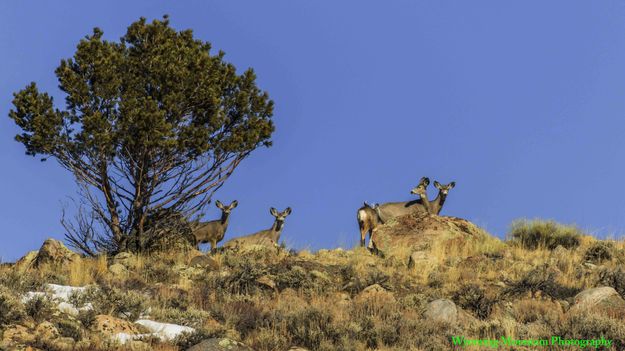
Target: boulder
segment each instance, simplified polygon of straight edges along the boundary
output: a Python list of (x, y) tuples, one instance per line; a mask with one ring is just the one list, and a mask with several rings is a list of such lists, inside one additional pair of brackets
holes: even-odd
[(128, 273), (128, 268), (122, 264), (118, 263), (116, 263), (111, 265), (108, 269), (110, 273), (111, 273), (116, 277), (123, 277), (127, 275)]
[(276, 283), (271, 276), (267, 275), (264, 275), (260, 277), (255, 281), (260, 285), (273, 290), (276, 290), (277, 286)]
[(205, 268), (209, 270), (218, 270), (219, 268), (219, 263), (214, 259), (206, 255), (200, 255), (193, 257), (189, 262), (189, 266), (192, 267), (198, 267)]
[(443, 322), (451, 324), (457, 323), (458, 319), (458, 309), (453, 301), (446, 299), (438, 299), (431, 302), (427, 304), (426, 309), (423, 316), (427, 319), (438, 322)]
[(395, 302), (395, 298), (393, 293), (388, 291), (383, 287), (378, 284), (374, 284), (367, 287), (355, 297), (355, 302), (360, 303), (368, 303), (377, 302), (382, 304)]
[(140, 334), (140, 332), (136, 325), (130, 322), (114, 317), (107, 315), (97, 315), (95, 319), (90, 328), (94, 332), (99, 333), (104, 336), (110, 338), (114, 338), (118, 334), (122, 333), (126, 335), (136, 335)]
[[(423, 213), (416, 213), (389, 219), (382, 225), (377, 226), (374, 230), (370, 241), (376, 252), (380, 253), (385, 257), (394, 257), (401, 260), (405, 259), (408, 264), (412, 258), (412, 264), (419, 262), (430, 262), (434, 263), (465, 251), (470, 253), (470, 248), (482, 246), (486, 243), (493, 246), (502, 245), (500, 240), (490, 235), (469, 221), (460, 218), (434, 215)], [(428, 257), (433, 253), (441, 257)]]
[(187, 351), (255, 351), (242, 343), (226, 338), (212, 338), (203, 341), (187, 349)]
[(570, 308), (569, 312), (576, 312), (581, 311), (585, 312), (590, 311), (601, 313), (607, 312), (614, 313), (621, 313), (625, 312), (625, 301), (613, 287), (598, 287), (585, 290), (576, 295), (574, 299), (574, 305)]
[(128, 268), (135, 266), (137, 262), (137, 258), (134, 254), (127, 252), (122, 252), (115, 255), (112, 259), (112, 265), (119, 264), (124, 266)]
[(36, 335), (44, 340), (50, 340), (57, 339), (60, 335), (58, 329), (51, 323), (47, 321), (40, 323), (35, 329), (35, 335)]
[(45, 264), (63, 265), (80, 261), (80, 256), (67, 248), (61, 241), (49, 238), (43, 244), (39, 250), (33, 266), (38, 267)]

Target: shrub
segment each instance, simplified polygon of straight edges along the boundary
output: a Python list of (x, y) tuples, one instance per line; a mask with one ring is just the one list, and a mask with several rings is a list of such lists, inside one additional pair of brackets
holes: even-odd
[(508, 235), (509, 239), (512, 243), (520, 244), (523, 247), (532, 250), (540, 248), (545, 248), (551, 250), (555, 249), (559, 245), (569, 249), (578, 247), (580, 244), (582, 233), (577, 227), (560, 224), (554, 221), (534, 220), (519, 220), (512, 223), (510, 231)]
[(323, 341), (328, 341), (335, 343), (339, 340), (340, 335), (333, 325), (333, 318), (329, 311), (312, 307), (308, 307), (304, 309), (291, 314), (287, 316), (287, 329), (292, 338), (293, 343), (311, 349), (315, 350), (319, 349)]
[(62, 337), (69, 337), (77, 341), (82, 340), (82, 331), (79, 324), (75, 321), (68, 320), (62, 319), (57, 322), (56, 325), (57, 329)]
[(580, 291), (579, 289), (562, 285), (557, 282), (558, 271), (545, 264), (531, 270), (518, 280), (516, 281), (508, 282), (508, 287), (503, 291), (503, 295), (510, 296), (518, 296), (529, 292), (532, 297), (538, 292), (555, 299), (566, 299), (575, 295)]
[(613, 256), (613, 251), (614, 249), (612, 243), (603, 241), (599, 241), (592, 244), (586, 251), (583, 258), (587, 261), (595, 263), (600, 263), (607, 260), (611, 260)]
[(142, 315), (146, 308), (146, 297), (133, 291), (123, 291), (113, 287), (104, 285), (99, 288), (94, 288), (88, 289), (86, 293), (93, 306), (95, 311), (99, 314), (104, 314), (116, 316), (132, 321), (134, 321)]
[(17, 297), (11, 294), (5, 289), (0, 289), (0, 326), (14, 323), (19, 321), (26, 316), (23, 304), (21, 302)]
[(474, 284), (467, 284), (454, 293), (452, 298), (454, 302), (463, 308), (474, 312), (477, 317), (481, 319), (486, 319), (491, 313), (494, 301), (486, 296), (484, 290), (480, 287)]
[(625, 347), (625, 325), (622, 321), (598, 314), (590, 313), (591, 314), (581, 313), (570, 316), (560, 325), (559, 333), (554, 335), (559, 335), (564, 339), (595, 339), (599, 338), (612, 339), (616, 349), (621, 350)]
[(598, 285), (603, 285), (613, 287), (621, 296), (625, 298), (625, 272), (620, 266), (612, 269), (606, 268), (607, 269), (602, 269), (599, 273)]
[(55, 308), (53, 301), (47, 296), (36, 295), (25, 303), (25, 307), (26, 313), (29, 317), (33, 318), (35, 321), (40, 322), (45, 320), (52, 316)]
[(243, 300), (241, 301), (234, 301), (227, 303), (224, 309), (227, 313), (227, 318), (229, 323), (234, 325), (236, 330), (240, 333), (242, 337), (246, 337), (251, 332), (261, 326), (265, 325), (269, 315), (263, 311), (260, 307), (256, 306), (253, 302)]

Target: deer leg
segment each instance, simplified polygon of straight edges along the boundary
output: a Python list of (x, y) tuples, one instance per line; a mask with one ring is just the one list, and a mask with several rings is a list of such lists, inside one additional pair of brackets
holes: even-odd
[(369, 237), (371, 237), (371, 231), (367, 223), (361, 222), (360, 224), (359, 222), (360, 230), (360, 238), (361, 236), (360, 245), (361, 247), (365, 247), (366, 245), (366, 241), (367, 233), (369, 233)]

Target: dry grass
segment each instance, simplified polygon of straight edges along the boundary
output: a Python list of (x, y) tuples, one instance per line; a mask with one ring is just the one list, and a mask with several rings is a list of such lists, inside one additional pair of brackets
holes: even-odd
[[(104, 291), (91, 297), (98, 311), (133, 320), (139, 312), (150, 309), (153, 319), (191, 326), (200, 332), (199, 336), (225, 336), (242, 341), (257, 351), (286, 350), (294, 344), (314, 350), (433, 350), (450, 349), (450, 335), (465, 335), (469, 337), (508, 337), (529, 338), (560, 333), (573, 336), (614, 335), (625, 329), (623, 322), (609, 316), (572, 316), (566, 312), (574, 294), (583, 289), (608, 284), (625, 295), (625, 272), (621, 270), (625, 242), (610, 241), (608, 259), (600, 242), (590, 236), (579, 236), (579, 244), (569, 249), (540, 245), (530, 248), (515, 241), (505, 242), (485, 235), (463, 238), (453, 236), (433, 241), (423, 249), (429, 257), (409, 267), (407, 259), (414, 250), (405, 247), (387, 252), (384, 258), (371, 255), (366, 249), (306, 251), (295, 253), (284, 250), (261, 250), (253, 252), (221, 252), (213, 255), (217, 268), (192, 268), (187, 266), (191, 255), (185, 252), (133, 257), (124, 276), (115, 276), (108, 269), (112, 259), (100, 257), (61, 267), (44, 267), (24, 273), (6, 265), (0, 266), (0, 304), (15, 312), (0, 330), (14, 324), (31, 325), (36, 322), (19, 301), (19, 293), (39, 289), (45, 283), (98, 286)], [(435, 323), (424, 318), (423, 312), (428, 302), (439, 298), (453, 299), (472, 317), (457, 325)], [(80, 332), (74, 336), (85, 350), (126, 349), (93, 337), (86, 326), (77, 321)], [(196, 339), (168, 343), (150, 341), (150, 348), (156, 350), (177, 350)], [(62, 319), (57, 313), (42, 312), (35, 317), (60, 325)], [(378, 284), (385, 291), (370, 294), (366, 288)]]

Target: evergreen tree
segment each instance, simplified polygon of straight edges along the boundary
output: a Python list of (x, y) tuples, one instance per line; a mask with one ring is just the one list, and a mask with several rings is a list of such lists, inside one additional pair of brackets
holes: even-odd
[(210, 54), (211, 44), (194, 38), (191, 30), (177, 31), (170, 27), (168, 17), (148, 23), (143, 18), (131, 24), (119, 42), (104, 40), (102, 31), (98, 28), (79, 42), (73, 58), (62, 60), (55, 72), (61, 89), (66, 94), (65, 109), (57, 109), (50, 95), (39, 90), (34, 82), (14, 94), (13, 107), (8, 116), (23, 130), (15, 138), (25, 146), (28, 155), (54, 158), (65, 168), (74, 174), (82, 189), (91, 215), (103, 227), (103, 232), (96, 235), (87, 233), (68, 235), (69, 242), (86, 253), (145, 250), (145, 224), (149, 214), (163, 210), (173, 213), (191, 214), (207, 204), (213, 194), (252, 151), (261, 146), (271, 146), (270, 138), (274, 128), (272, 121), (273, 101), (257, 87), (253, 70), (249, 69), (238, 75), (234, 66), (223, 60), (224, 53)]

